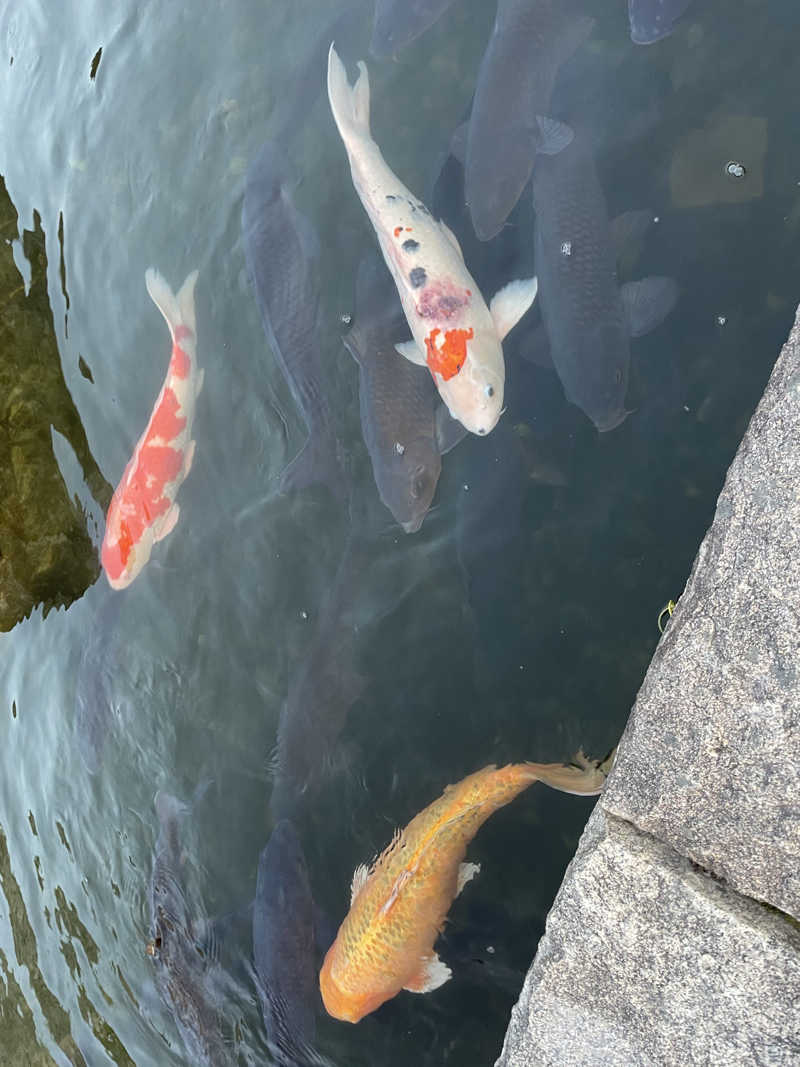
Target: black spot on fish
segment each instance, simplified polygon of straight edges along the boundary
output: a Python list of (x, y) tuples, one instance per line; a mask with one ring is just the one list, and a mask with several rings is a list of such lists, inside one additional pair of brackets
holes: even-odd
[(385, 198), (388, 201), (394, 201), (398, 199), (399, 198), (395, 195), (391, 194), (387, 194)]
[(413, 288), (420, 288), (425, 284), (427, 277), (424, 268), (420, 267), (416, 267), (409, 273), (409, 279)]
[(416, 240), (412, 239), (408, 239), (404, 241), (402, 247), (405, 252), (414, 252), (419, 248), (419, 244)]

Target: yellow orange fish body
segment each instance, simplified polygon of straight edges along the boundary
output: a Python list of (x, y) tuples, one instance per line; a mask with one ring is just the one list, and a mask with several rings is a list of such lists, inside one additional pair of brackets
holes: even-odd
[(468, 845), (486, 819), (538, 779), (560, 790), (588, 795), (600, 792), (606, 776), (592, 763), (581, 768), (527, 763), (510, 765), (500, 769), (489, 766), (448, 787), (439, 798), (417, 815), (375, 861), (370, 871), (361, 866), (354, 874), (350, 909), (325, 959), (320, 975), (320, 988), (327, 1013), (344, 1021), (357, 1022), (403, 989), (423, 993), (435, 989), (450, 977), (449, 968), (438, 959), (433, 947), (454, 897), (479, 868), (462, 862)]

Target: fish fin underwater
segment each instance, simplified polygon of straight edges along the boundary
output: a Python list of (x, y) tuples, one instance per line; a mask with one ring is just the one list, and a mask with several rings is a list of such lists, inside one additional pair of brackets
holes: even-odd
[(624, 283), (621, 287), (621, 295), (630, 336), (634, 338), (643, 336), (658, 327), (675, 307), (679, 297), (679, 287), (672, 278), (661, 276), (651, 276), (639, 280)]
[(403, 357), (413, 364), (423, 367), (427, 367), (426, 357), (414, 340), (408, 340), (410, 341), (400, 342), (394, 346), (399, 355)]
[(160, 272), (151, 266), (145, 271), (145, 283), (149, 295), (161, 312), (169, 328), (174, 343), (176, 339), (176, 328), (182, 325), (188, 327), (192, 333), (196, 334), (196, 321), (194, 299), (194, 291), (198, 276), (198, 270), (193, 270), (187, 277), (176, 295)]
[(280, 493), (298, 492), (319, 484), (325, 485), (337, 498), (345, 490), (346, 478), (339, 459), (337, 443), (333, 431), (329, 432), (322, 426), (316, 426), (300, 450), (284, 469), (280, 476)]
[(519, 321), (532, 305), (536, 297), (538, 289), (537, 277), (533, 277), (528, 279), (511, 281), (497, 292), (488, 306), (499, 337), (501, 341)]
[(355, 869), (351, 882), (350, 901), (352, 905), (368, 880), (370, 872), (368, 865), (364, 864), (359, 864)]
[(406, 991), (419, 994), (429, 993), (441, 987), (452, 977), (452, 970), (439, 957), (435, 952), (422, 959), (418, 970), (403, 987)]
[(180, 514), (180, 506), (175, 502), (170, 509), (165, 515), (161, 523), (156, 530), (154, 534), (154, 538), (155, 542), (159, 542), (169, 535), (176, 527)]
[(451, 416), (445, 404), (441, 403), (435, 411), (435, 424), (436, 440), (440, 455), (444, 455), (457, 446), (464, 438), (468, 432), (459, 421)]
[(571, 144), (575, 136), (574, 131), (569, 125), (551, 117), (539, 115), (535, 117), (540, 137), (537, 150), (544, 155), (556, 155)]
[(371, 142), (370, 121), (370, 92), (368, 71), (365, 62), (359, 61), (357, 65), (359, 73), (354, 84), (350, 86), (345, 68), (335, 48), (335, 43), (331, 42), (328, 57), (327, 89), (334, 118), (343, 140), (347, 143), (347, 138), (364, 138)]
[(460, 863), (456, 891), (456, 896), (459, 896), (467, 884), (480, 873), (481, 865), (476, 863), (468, 862)]

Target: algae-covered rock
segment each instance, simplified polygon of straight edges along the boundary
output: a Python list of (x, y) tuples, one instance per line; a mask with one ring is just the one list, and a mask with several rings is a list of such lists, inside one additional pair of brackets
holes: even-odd
[(81, 421), (63, 377), (47, 287), (47, 262), (44, 236), (38, 215), (34, 213), (34, 230), (23, 233), (21, 244), (31, 272), (29, 292), (14, 260), (12, 241), (17, 237), (17, 214), (0, 177), (0, 631), (8, 631), (39, 603), (46, 608), (69, 605), (100, 575), (97, 553), (87, 533), (85, 516), (78, 504), (70, 498), (53, 452), (51, 426), (64, 435), (74, 449), (90, 491), (104, 513), (107, 509), (112, 491), (92, 457)]

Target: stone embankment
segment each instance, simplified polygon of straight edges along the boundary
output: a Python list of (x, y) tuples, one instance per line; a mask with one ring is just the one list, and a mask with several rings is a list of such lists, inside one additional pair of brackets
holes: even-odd
[(547, 921), (546, 930), (514, 1011), (497, 1067), (693, 1065), (800, 1065), (800, 450), (800, 313), (729, 471), (712, 524), (700, 548), (689, 581), (654, 656), (625, 731), (607, 788), (592, 814)]

